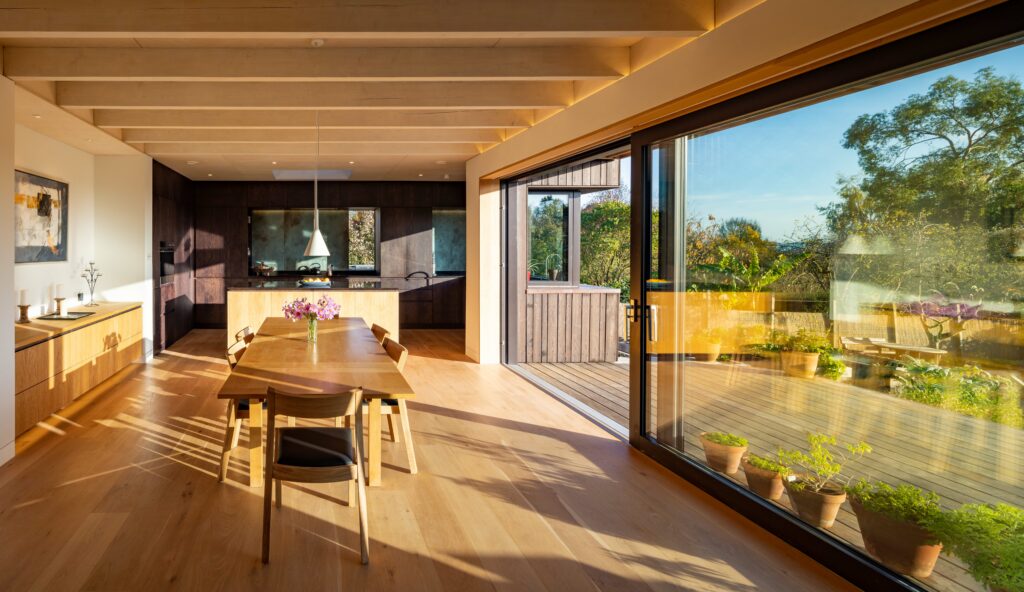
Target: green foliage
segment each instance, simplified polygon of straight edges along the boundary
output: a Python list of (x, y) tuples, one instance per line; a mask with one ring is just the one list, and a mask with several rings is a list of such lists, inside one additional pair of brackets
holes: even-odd
[(768, 335), (767, 342), (751, 346), (755, 351), (766, 352), (831, 353), (835, 351), (826, 335), (821, 333), (805, 329), (799, 329), (794, 335), (778, 330), (772, 330)]
[(628, 300), (630, 277), (630, 261), (631, 211), (629, 202), (609, 198), (590, 202), (581, 212), (580, 261), (580, 282), (586, 284), (620, 289), (622, 300)]
[(743, 447), (748, 445), (748, 440), (744, 438), (731, 433), (717, 432), (709, 432), (702, 435), (704, 438), (709, 441), (726, 446), (737, 447)]
[(780, 474), (780, 475), (785, 476), (790, 475), (790, 469), (787, 467), (775, 461), (765, 457), (751, 454), (747, 459), (747, 462), (753, 466), (760, 469)]
[[(696, 265), (692, 268), (698, 272), (702, 272), (706, 280), (701, 282), (704, 286), (713, 285), (719, 290), (761, 292), (790, 272), (807, 257), (803, 254), (791, 258), (784, 254), (777, 254), (767, 267), (761, 266), (761, 257), (756, 249), (748, 247), (749, 257), (745, 262), (723, 247), (718, 247), (720, 257), (716, 263)], [(699, 286), (695, 284), (689, 289), (697, 290)]]
[(551, 270), (563, 273), (558, 280), (565, 280), (562, 265), (564, 261), (566, 222), (568, 216), (566, 203), (557, 197), (548, 195), (535, 204), (531, 201), (529, 210), (529, 270), (532, 279), (549, 279)]
[(356, 210), (350, 212), (349, 223), (349, 266), (371, 266), (375, 263), (374, 259), (376, 250), (375, 216), (373, 210)]
[(1010, 380), (987, 372), (975, 366), (944, 367), (907, 356), (901, 364), (903, 370), (896, 375), (899, 385), (895, 392), (898, 397), (1015, 427), (1024, 427), (1024, 413), (1021, 408), (1019, 388)]
[(821, 491), (826, 485), (837, 483), (844, 463), (856, 456), (860, 456), (871, 452), (871, 448), (866, 442), (838, 445), (836, 436), (819, 433), (811, 433), (807, 435), (808, 445), (807, 450), (779, 450), (777, 454), (779, 463), (791, 468), (799, 473), (799, 479), (790, 485), (796, 488), (809, 488), (815, 492)]
[(847, 487), (847, 492), (867, 509), (887, 516), (893, 519), (910, 522), (926, 528), (932, 524), (940, 513), (939, 496), (933, 492), (927, 492), (908, 484), (901, 484), (895, 487), (881, 481), (870, 482), (862, 479), (855, 484)]
[(966, 563), (972, 576), (991, 588), (998, 588), (1012, 592), (1024, 592), (1024, 510), (1007, 504), (970, 504), (950, 512), (942, 513), (935, 518), (929, 528), (944, 544), (944, 551), (955, 554)]
[(822, 352), (819, 357), (818, 368), (826, 378), (838, 381), (843, 375), (846, 369), (846, 365), (838, 358), (829, 352)]

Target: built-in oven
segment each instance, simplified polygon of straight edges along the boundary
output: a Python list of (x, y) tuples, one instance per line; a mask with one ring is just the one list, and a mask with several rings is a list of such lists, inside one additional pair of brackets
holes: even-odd
[(175, 275), (174, 254), (175, 250), (174, 245), (161, 241), (159, 250), (160, 272), (160, 279), (161, 285), (173, 283), (174, 273)]

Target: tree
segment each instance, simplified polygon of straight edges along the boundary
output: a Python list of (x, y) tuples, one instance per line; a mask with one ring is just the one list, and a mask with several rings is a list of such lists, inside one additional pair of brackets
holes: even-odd
[(859, 116), (844, 134), (843, 147), (856, 151), (864, 175), (858, 184), (845, 179), (841, 207), (825, 213), (834, 230), (858, 216), (887, 218), (906, 212), (923, 214), (929, 222), (950, 224), (956, 227), (972, 224), (983, 224), (989, 227), (1012, 225), (1024, 206), (1024, 89), (1016, 78), (997, 76), (991, 68), (979, 70), (972, 81), (946, 76), (933, 83), (925, 94), (913, 94), (890, 111)]
[(349, 259), (348, 263), (350, 267), (360, 265), (365, 266), (374, 264), (374, 257), (376, 249), (375, 226), (374, 213), (370, 210), (352, 210), (349, 215)]
[(607, 199), (590, 202), (581, 212), (580, 275), (581, 283), (620, 289), (625, 297), (629, 295), (630, 269), (630, 251), (631, 211), (629, 203), (616, 199)]

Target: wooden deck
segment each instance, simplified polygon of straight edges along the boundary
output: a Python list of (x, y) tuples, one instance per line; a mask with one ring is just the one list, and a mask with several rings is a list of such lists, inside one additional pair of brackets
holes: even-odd
[[(846, 441), (866, 440), (875, 452), (847, 465), (847, 475), (910, 483), (937, 492), (950, 508), (966, 502), (1005, 502), (1024, 507), (1024, 431), (904, 400), (870, 390), (821, 379), (799, 379), (739, 364), (684, 362), (685, 453), (704, 458), (697, 435), (702, 431), (729, 431), (749, 438), (752, 452), (767, 453), (781, 447), (792, 448), (802, 446), (807, 432), (826, 432)], [(628, 426), (629, 364), (528, 364), (521, 367), (615, 421)], [(982, 590), (959, 565), (946, 558), (926, 584), (942, 591)], [(832, 533), (860, 547), (861, 541), (852, 512), (846, 506)], [(742, 471), (737, 477), (743, 483)]]
[(853, 590), (846, 582), (618, 440), (503, 367), (474, 365), (464, 355), (460, 331), (403, 331), (402, 340), (411, 350), (405, 373), (418, 395), (409, 405), (420, 473), (409, 475), (403, 447), (385, 440), (383, 486), (368, 491), (370, 566), (359, 564), (357, 520), (344, 484), (284, 485), (284, 508), (274, 511), (270, 565), (260, 564), (262, 489), (246, 487), (246, 455), (234, 455), (226, 483), (216, 482), (226, 405), (214, 397), (229, 371), (223, 357), (223, 331), (196, 330), (146, 365), (133, 365), (17, 440), (18, 455), (0, 470), (0, 590), (305, 591), (437, 591), (638, 592), (680, 590), (720, 592)]

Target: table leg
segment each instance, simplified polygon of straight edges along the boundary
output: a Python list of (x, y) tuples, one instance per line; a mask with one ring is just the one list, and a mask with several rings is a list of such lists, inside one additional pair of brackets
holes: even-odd
[(382, 426), (381, 401), (378, 397), (369, 400), (368, 407), (369, 432), (368, 455), (368, 480), (370, 486), (379, 486), (381, 483), (381, 467), (382, 463), (381, 456)]
[(263, 448), (262, 444), (263, 438), (263, 422), (262, 399), (250, 399), (249, 404), (249, 462), (250, 466), (249, 483), (250, 487), (255, 487), (263, 485)]

